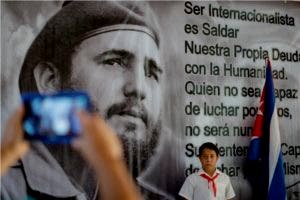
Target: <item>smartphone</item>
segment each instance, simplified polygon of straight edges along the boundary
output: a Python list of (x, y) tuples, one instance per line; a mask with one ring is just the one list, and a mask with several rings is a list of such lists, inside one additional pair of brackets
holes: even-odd
[(89, 112), (91, 111), (91, 105), (89, 97), (85, 92), (71, 91), (69, 92), (61, 92), (53, 94), (42, 95), (38, 93), (26, 93), (22, 94), (22, 99), (25, 109), (25, 113), (23, 121), (23, 127), (25, 134), (25, 139), (32, 140), (39, 140), (45, 143), (52, 143), (56, 144), (63, 143), (70, 143), (73, 138), (79, 136), (82, 130), (80, 120), (79, 122), (78, 112), (82, 110)]

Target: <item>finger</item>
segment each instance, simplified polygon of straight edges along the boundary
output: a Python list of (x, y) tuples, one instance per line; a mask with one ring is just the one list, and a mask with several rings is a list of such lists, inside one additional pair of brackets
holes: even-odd
[(16, 110), (15, 110), (9, 119), (8, 124), (11, 125), (20, 125), (22, 124), (22, 120), (24, 115), (24, 110), (23, 106), (21, 106)]
[(24, 156), (27, 152), (29, 150), (30, 146), (28, 142), (24, 141), (24, 142), (19, 143), (17, 149), (17, 153), (15, 153), (19, 156), (17, 157), (20, 158)]
[(21, 142), (16, 145), (18, 146), (12, 146), (7, 148), (3, 151), (1, 151), (2, 156), (1, 157), (1, 175), (5, 173), (11, 165), (12, 165), (26, 153), (29, 149), (29, 144), (26, 142)]
[(71, 144), (74, 149), (78, 151), (81, 151), (82, 147), (82, 138), (77, 138), (73, 140), (72, 140)]
[(17, 110), (15, 114), (16, 114), (16, 118), (18, 122), (21, 122), (24, 116), (25, 112), (24, 106), (22, 104)]
[(84, 111), (83, 110), (79, 110), (81, 111), (77, 112), (77, 114), (81, 122), (82, 123), (86, 123), (86, 118), (88, 114)]
[(114, 134), (114, 131), (113, 130), (107, 123), (104, 119), (97, 115), (92, 115), (93, 123), (94, 123), (97, 130), (100, 134), (105, 135), (110, 134)]
[(23, 127), (22, 122), (24, 117), (25, 111), (24, 107), (22, 106), (20, 106), (18, 110), (16, 111), (16, 115), (15, 130), (15, 134), (16, 132), (15, 136), (19, 138), (17, 139), (23, 139), (24, 135)]
[(90, 115), (87, 113), (83, 111), (80, 111), (78, 114), (83, 130), (83, 132), (87, 132), (91, 131), (92, 127), (91, 124), (91, 120), (92, 120)]
[(4, 131), (4, 135), (2, 139), (2, 145), (10, 144), (11, 143), (16, 141), (20, 138), (19, 135), (22, 135), (22, 126), (21, 124), (22, 118), (24, 114), (23, 106), (21, 106), (16, 110), (14, 111), (7, 121)]

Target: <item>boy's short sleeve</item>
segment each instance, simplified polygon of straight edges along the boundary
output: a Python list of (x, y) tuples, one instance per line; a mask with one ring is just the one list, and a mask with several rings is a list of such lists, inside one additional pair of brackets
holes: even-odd
[(191, 175), (187, 177), (184, 183), (179, 192), (180, 193), (178, 194), (186, 199), (191, 200), (193, 199), (193, 195), (194, 185), (192, 182), (191, 177)]
[(228, 182), (226, 186), (226, 189), (225, 193), (226, 191), (225, 195), (226, 199), (230, 199), (234, 197), (235, 197), (235, 192), (234, 191), (230, 180), (228, 176)]

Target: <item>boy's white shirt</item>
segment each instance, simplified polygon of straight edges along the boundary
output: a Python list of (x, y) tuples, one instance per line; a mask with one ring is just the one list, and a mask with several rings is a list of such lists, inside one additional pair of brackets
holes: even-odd
[(231, 184), (229, 176), (224, 173), (223, 173), (217, 169), (211, 177), (213, 177), (218, 173), (219, 173), (218, 177), (215, 179), (216, 189), (217, 187), (216, 197), (214, 197), (212, 186), (212, 182), (209, 183), (208, 180), (200, 176), (201, 174), (205, 174), (209, 176), (202, 168), (201, 170), (192, 174), (187, 177), (179, 193), (179, 195), (189, 200), (226, 200), (235, 197), (235, 194)]

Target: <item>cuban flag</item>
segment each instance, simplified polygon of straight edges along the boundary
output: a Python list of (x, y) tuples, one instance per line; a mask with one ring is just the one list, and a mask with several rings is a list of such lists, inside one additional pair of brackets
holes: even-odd
[(284, 178), (283, 159), (281, 151), (281, 144), (278, 120), (277, 112), (275, 102), (275, 97), (271, 66), (269, 59), (266, 59), (266, 78), (265, 83), (261, 97), (259, 107), (253, 128), (251, 140), (245, 165), (245, 175), (252, 187), (253, 191), (253, 199), (272, 200), (286, 200), (286, 195), (285, 182)]

